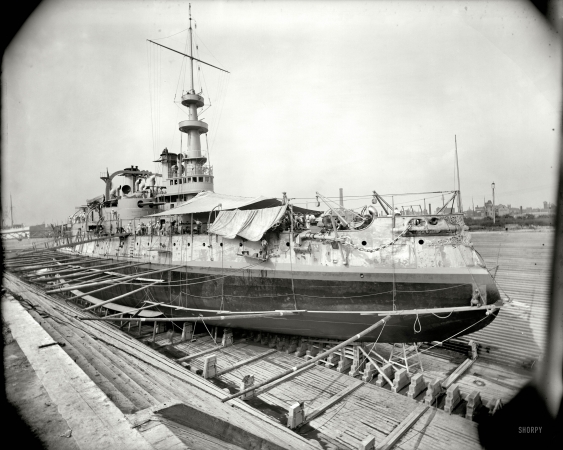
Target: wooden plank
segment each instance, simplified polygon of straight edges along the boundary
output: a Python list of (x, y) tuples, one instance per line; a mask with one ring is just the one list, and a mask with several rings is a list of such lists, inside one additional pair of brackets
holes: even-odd
[(206, 355), (215, 351), (220, 351), (225, 349), (225, 347), (218, 346), (216, 347), (210, 348), (197, 353), (180, 358), (176, 359), (176, 362), (180, 363), (182, 362), (186, 362), (192, 359), (193, 359)]
[(459, 376), (460, 376), (468, 369), (472, 366), (475, 360), (470, 359), (468, 358), (446, 379), (442, 385), (444, 389), (448, 389), (456, 380)]
[(84, 308), (84, 311), (88, 311), (115, 301), (133, 294), (137, 292), (141, 291), (155, 285), (156, 284), (163, 282), (162, 280), (157, 280), (156, 282), (150, 283), (135, 290), (131, 291), (128, 292), (119, 296), (114, 297), (108, 300), (103, 301), (100, 303), (92, 305), (86, 308)]
[(278, 351), (275, 349), (271, 349), (271, 350), (264, 352), (260, 354), (247, 359), (236, 363), (230, 367), (222, 370), (216, 373), (215, 377), (218, 377), (238, 368), (247, 364), (265, 357)]
[(377, 447), (377, 450), (387, 450), (393, 447), (398, 441), (418, 420), (424, 413), (428, 410), (429, 406), (424, 406), (410, 413)]
[(327, 402), (322, 405), (314, 410), (306, 414), (303, 424), (306, 424), (320, 415), (336, 403), (342, 399), (349, 394), (355, 391), (365, 384), (361, 382), (348, 387), (344, 390), (330, 398)]

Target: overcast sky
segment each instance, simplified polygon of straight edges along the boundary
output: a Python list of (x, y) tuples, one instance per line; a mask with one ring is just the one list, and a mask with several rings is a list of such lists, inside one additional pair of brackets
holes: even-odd
[[(543, 200), (553, 201), (561, 104), (561, 51), (558, 37), (529, 4), (516, 2), (314, 1), (245, 2), (193, 1), (192, 7), (200, 58), (232, 72), (228, 75), (204, 66), (203, 95), (211, 98), (212, 107), (201, 116), (210, 125), (208, 140), (215, 173), (215, 192), (248, 196), (280, 196), (284, 190), (291, 197), (337, 196), (340, 186), (350, 196), (369, 195), (373, 189), (386, 193), (450, 190), (454, 188), (454, 135), (457, 135), (462, 196), (465, 208), (491, 198), (491, 182), (496, 182), (496, 203), (540, 207)], [(153, 161), (164, 147), (177, 152), (181, 143), (177, 123), (187, 117), (174, 100), (186, 83), (182, 56), (146, 43), (149, 38), (181, 51), (185, 48), (188, 24), (188, 2), (163, 1), (55, 0), (44, 2), (27, 21), (6, 52), (3, 59), (2, 164), (2, 197), (5, 208), (13, 195), (14, 220), (28, 225), (63, 220), (88, 199), (104, 193), (100, 173), (137, 165), (141, 169), (154, 170)], [(353, 208), (370, 200), (347, 202)]]

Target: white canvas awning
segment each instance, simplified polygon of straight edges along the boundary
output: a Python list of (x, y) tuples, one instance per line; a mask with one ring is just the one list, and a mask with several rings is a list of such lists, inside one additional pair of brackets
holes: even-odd
[(251, 241), (259, 241), (267, 230), (269, 229), (282, 218), (286, 211), (287, 205), (277, 206), (277, 207), (254, 210), (245, 210), (221, 211), (215, 221), (207, 231), (211, 234), (216, 234), (229, 239), (234, 239), (237, 235)]
[(226, 210), (239, 209), (243, 207), (259, 203), (265, 207), (270, 206), (277, 206), (281, 203), (278, 199), (265, 197), (261, 196), (257, 197), (243, 197), (220, 194), (212, 192), (206, 191), (200, 193), (193, 198), (172, 209), (148, 216), (149, 217), (156, 217), (176, 215), (191, 214), (209, 212), (221, 205), (220, 210)]

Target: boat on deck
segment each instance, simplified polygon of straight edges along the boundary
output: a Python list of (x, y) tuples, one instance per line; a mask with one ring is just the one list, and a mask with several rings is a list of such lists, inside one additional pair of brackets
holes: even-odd
[(241, 197), (214, 192), (214, 172), (201, 145), (201, 135), (208, 133), (208, 124), (199, 119), (199, 112), (206, 102), (202, 92), (196, 93), (193, 74), (194, 64), (208, 64), (194, 57), (190, 14), (189, 54), (172, 50), (189, 59), (189, 89), (181, 94), (181, 103), (190, 117), (177, 125), (182, 137), (178, 153), (163, 149), (158, 161), (160, 172), (154, 173), (134, 166), (102, 175), (106, 190), (82, 207), (69, 219), (75, 243), (58, 251), (149, 264), (151, 269), (128, 268), (114, 273), (111, 281), (74, 283), (69, 279), (58, 289), (88, 294), (120, 313), (148, 307), (169, 319), (198, 318), (201, 322), (227, 327), (329, 339), (346, 339), (364, 330), (384, 316), (393, 316), (385, 326), (363, 336), (361, 340), (398, 343), (439, 341), (477, 331), (494, 321), (502, 305), (501, 296), (493, 278), (472, 243), (462, 214), (454, 212), (460, 191), (449, 191), (451, 199), (433, 213), (430, 209), (398, 211), (393, 204), (375, 192), (362, 210), (349, 210), (316, 192), (317, 205), (326, 204), (322, 211), (294, 205), (288, 197)]

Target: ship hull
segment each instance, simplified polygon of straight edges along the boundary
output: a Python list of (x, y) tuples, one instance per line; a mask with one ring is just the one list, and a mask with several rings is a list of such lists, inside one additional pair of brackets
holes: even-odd
[[(500, 299), (499, 294), (490, 275), (482, 268), (453, 269), (449, 268), (380, 270), (365, 274), (360, 267), (347, 270), (286, 270), (284, 266), (263, 264), (259, 270), (228, 270), (215, 266), (193, 265), (171, 271), (162, 278), (163, 284), (150, 288), (150, 295), (142, 291), (119, 300), (120, 304), (133, 308), (142, 306), (144, 300), (159, 303), (156, 307), (168, 317), (201, 317), (205, 324), (275, 333), (330, 339), (346, 339), (362, 331), (382, 318), (381, 314), (396, 310), (407, 311), (425, 309), (469, 306), (474, 288), (479, 287), (490, 305)], [(422, 342), (446, 339), (455, 335), (459, 336), (479, 330), (492, 322), (498, 312), (488, 315), (482, 310), (435, 314), (427, 313), (396, 316), (382, 329), (378, 329), (364, 337), (365, 342), (377, 339), (381, 342)], [(220, 321), (204, 320), (222, 311), (231, 313), (269, 311), (296, 310), (305, 311), (292, 316), (275, 318), (224, 319)], [(100, 299), (107, 300), (124, 294), (138, 287), (124, 284), (94, 294)], [(167, 267), (152, 264), (151, 271)]]

